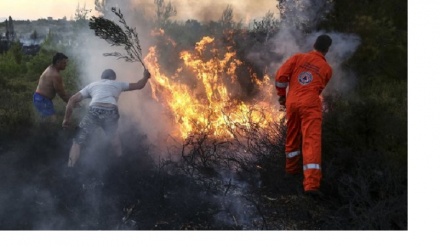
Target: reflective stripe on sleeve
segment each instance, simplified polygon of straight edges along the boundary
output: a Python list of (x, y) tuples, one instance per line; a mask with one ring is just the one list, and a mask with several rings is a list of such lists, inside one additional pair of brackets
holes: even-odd
[(288, 82), (275, 82), (275, 86), (279, 88), (287, 88), (288, 84)]
[(319, 164), (307, 164), (303, 166), (303, 169), (304, 171), (310, 169), (315, 169), (319, 170), (321, 169)]
[(287, 158), (292, 158), (300, 154), (300, 151), (294, 151), (292, 152), (287, 152), (286, 155)]

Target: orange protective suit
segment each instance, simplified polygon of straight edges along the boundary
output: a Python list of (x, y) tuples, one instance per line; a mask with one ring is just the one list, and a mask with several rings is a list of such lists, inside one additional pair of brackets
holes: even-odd
[(332, 69), (327, 62), (323, 54), (315, 50), (307, 53), (299, 53), (289, 58), (278, 70), (275, 78), (277, 93), (280, 96), (286, 96), (286, 105), (287, 133), (285, 146), (286, 158), (286, 172), (292, 174), (296, 174), (301, 172), (300, 156), (302, 153), (304, 178), (303, 183), (304, 191), (310, 191), (319, 189), (322, 176), (321, 169), (321, 139), (322, 117), (322, 104), (320, 95), (332, 76)]

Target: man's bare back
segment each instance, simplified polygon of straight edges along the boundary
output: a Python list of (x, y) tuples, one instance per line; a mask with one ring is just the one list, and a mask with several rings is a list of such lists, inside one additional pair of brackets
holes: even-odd
[(38, 93), (52, 100), (57, 94), (61, 97), (63, 101), (68, 102), (69, 97), (65, 91), (64, 86), (60, 72), (60, 70), (64, 70), (67, 64), (67, 60), (61, 61), (59, 66), (50, 65), (46, 69), (42, 74), (39, 79), (38, 85), (36, 91)]
[(65, 90), (60, 71), (65, 69), (68, 61), (68, 57), (61, 53), (56, 53), (52, 59), (52, 64), (48, 66), (44, 72), (40, 76), (36, 90), (33, 96), (33, 103), (36, 109), (40, 116), (44, 119), (48, 119), (53, 122), (56, 120), (55, 111), (54, 105), (52, 101), (57, 93), (64, 102), (68, 102), (69, 96)]

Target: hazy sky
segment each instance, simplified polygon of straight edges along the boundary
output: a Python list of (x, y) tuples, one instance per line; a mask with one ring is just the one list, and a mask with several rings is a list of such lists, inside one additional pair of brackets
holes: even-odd
[[(213, 13), (219, 13), (219, 10), (224, 10), (228, 4), (232, 6), (234, 11), (234, 17), (246, 21), (250, 19), (263, 17), (269, 11), (277, 14), (276, 4), (276, 0), (190, 0), (171, 0), (171, 2), (177, 9), (179, 18), (184, 20), (189, 19), (197, 19), (201, 16), (209, 16)], [(55, 19), (66, 17), (70, 20), (73, 16), (78, 5), (82, 8), (85, 4), (86, 9), (90, 9), (94, 10), (94, 0), (0, 0), (0, 18), (6, 18), (10, 16), (15, 20), (35, 20), (41, 18), (53, 17)], [(153, 3), (153, 0), (136, 0), (139, 2), (149, 2)], [(212, 16), (213, 19), (218, 19), (218, 16)], [(202, 8), (204, 13), (200, 12)]]
[(11, 16), (15, 20), (28, 20), (26, 19), (35, 20), (41, 18), (46, 18), (50, 16), (56, 19), (61, 18), (65, 16), (69, 19), (74, 15), (78, 2), (82, 7), (85, 3), (87, 8), (94, 9), (94, 0), (38, 0), (0, 0), (0, 18), (8, 17)]

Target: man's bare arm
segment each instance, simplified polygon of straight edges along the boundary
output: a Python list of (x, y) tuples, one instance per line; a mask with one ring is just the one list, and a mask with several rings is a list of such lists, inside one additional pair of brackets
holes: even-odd
[(67, 103), (68, 101), (70, 96), (65, 92), (64, 86), (61, 75), (55, 75), (53, 78), (53, 85), (57, 94), (58, 94), (63, 101)]
[(73, 111), (73, 109), (78, 103), (82, 101), (83, 97), (81, 93), (79, 92), (78, 92), (69, 99), (67, 104), (64, 118), (63, 123), (62, 122), (63, 127), (69, 127), (70, 123), (71, 116)]
[(134, 83), (130, 83), (129, 85), (129, 89), (126, 91), (138, 90), (144, 88), (148, 80), (151, 76), (149, 72), (149, 71), (144, 69), (143, 79), (142, 77), (138, 82)]

